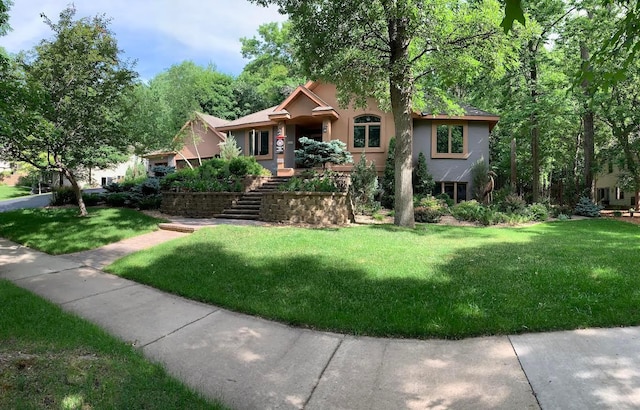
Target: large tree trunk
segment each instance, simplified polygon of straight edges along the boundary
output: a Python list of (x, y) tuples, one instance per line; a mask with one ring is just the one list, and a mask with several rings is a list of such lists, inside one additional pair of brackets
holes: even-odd
[[(584, 155), (584, 176), (585, 192), (592, 201), (595, 200), (594, 167), (595, 146), (594, 137), (594, 114), (590, 107), (589, 100), (591, 96), (589, 80), (585, 79), (581, 84), (585, 98), (583, 118), (582, 116), (584, 131), (583, 145)], [(589, 51), (585, 43), (580, 43), (580, 51), (583, 68), (585, 72), (589, 70)]]
[(57, 165), (64, 175), (70, 182), (75, 193), (80, 212), (80, 216), (84, 217), (89, 216), (84, 202), (82, 196), (82, 192), (80, 188), (76, 178), (72, 171), (62, 164), (58, 163)]
[(540, 191), (540, 166), (539, 143), (539, 127), (537, 111), (538, 96), (537, 85), (538, 68), (537, 65), (537, 44), (533, 41), (528, 42), (529, 58), (529, 89), (531, 100), (534, 110), (530, 115), (531, 137), (531, 151), (532, 173), (532, 202), (538, 202)]
[(395, 212), (394, 221), (395, 225), (413, 228), (415, 226), (413, 200), (412, 173), (412, 136), (413, 132), (412, 121), (412, 81), (409, 63), (408, 47), (409, 43), (407, 31), (408, 18), (399, 12), (389, 18), (388, 23), (390, 46), (390, 97), (396, 136), (395, 163), (395, 201), (394, 206)]

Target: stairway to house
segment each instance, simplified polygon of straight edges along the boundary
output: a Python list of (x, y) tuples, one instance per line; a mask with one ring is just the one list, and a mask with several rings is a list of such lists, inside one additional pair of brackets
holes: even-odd
[(230, 219), (253, 220), (259, 220), (260, 216), (260, 208), (263, 194), (265, 193), (277, 191), (279, 186), (289, 181), (289, 177), (279, 177), (275, 176), (272, 177), (260, 187), (246, 193), (234, 204), (229, 208), (225, 209), (221, 214), (215, 215), (215, 218)]

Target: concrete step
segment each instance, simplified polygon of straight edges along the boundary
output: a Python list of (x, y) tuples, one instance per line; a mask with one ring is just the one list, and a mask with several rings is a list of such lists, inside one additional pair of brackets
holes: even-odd
[(239, 214), (219, 214), (214, 216), (215, 218), (222, 219), (231, 219), (250, 220), (259, 220), (259, 215)]
[(223, 210), (222, 214), (254, 214), (259, 215), (259, 209), (253, 209), (255, 210), (247, 209), (242, 209), (228, 208), (224, 210)]
[(236, 204), (230, 208), (227, 209), (247, 210), (260, 210), (261, 205), (259, 203), (257, 204)]

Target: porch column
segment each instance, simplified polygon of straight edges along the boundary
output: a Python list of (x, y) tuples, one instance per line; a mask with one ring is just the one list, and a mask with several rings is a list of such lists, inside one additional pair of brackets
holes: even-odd
[(322, 140), (323, 142), (327, 142), (331, 140), (332, 138), (332, 122), (330, 118), (325, 118), (323, 119), (322, 128)]
[(279, 121), (277, 127), (277, 132), (275, 144), (275, 149), (277, 165), (277, 176), (289, 174), (285, 169), (285, 157), (286, 135), (286, 125), (284, 121)]

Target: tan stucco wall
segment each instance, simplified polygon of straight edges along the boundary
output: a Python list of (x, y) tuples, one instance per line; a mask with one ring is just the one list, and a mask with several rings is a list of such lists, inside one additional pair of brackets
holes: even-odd
[[(184, 131), (184, 146), (180, 152), (181, 155), (177, 155), (176, 160), (184, 159), (182, 155), (188, 159), (198, 159), (198, 151), (201, 158), (212, 158), (220, 153), (220, 148), (218, 144), (223, 141), (210, 129), (204, 127), (200, 121), (194, 119), (191, 123), (193, 131), (193, 136), (189, 128), (189, 124)], [(197, 150), (195, 149), (194, 138), (197, 145)]]
[[(353, 119), (358, 116), (366, 114), (373, 114), (381, 117), (381, 148), (366, 148), (364, 151), (368, 161), (374, 161), (378, 170), (383, 171), (388, 149), (389, 141), (395, 134), (393, 115), (383, 111), (379, 108), (377, 102), (373, 99), (367, 99), (368, 108), (366, 109), (349, 107), (345, 108), (341, 108), (337, 100), (336, 89), (335, 85), (329, 84), (320, 84), (312, 91), (336, 110), (339, 114), (340, 118), (332, 122), (331, 133), (331, 139), (337, 139), (347, 143), (347, 149), (353, 154), (354, 160), (354, 164), (358, 162), (363, 149), (353, 147)], [(351, 166), (345, 167), (337, 167), (336, 170), (350, 170)]]

